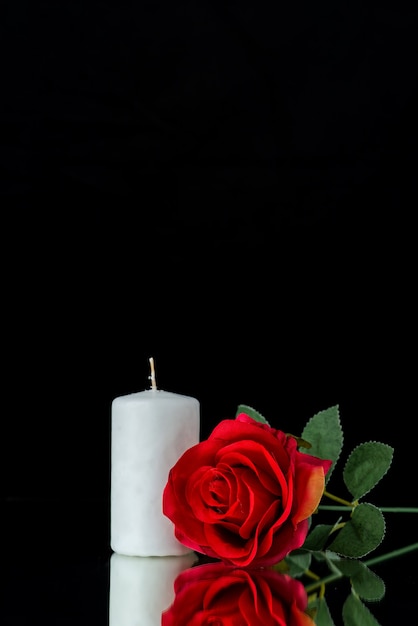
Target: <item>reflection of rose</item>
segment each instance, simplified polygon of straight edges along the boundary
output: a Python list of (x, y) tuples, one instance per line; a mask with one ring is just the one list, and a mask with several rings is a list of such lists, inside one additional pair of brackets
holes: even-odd
[(176, 579), (174, 585), (175, 598), (172, 604), (162, 615), (161, 626), (178, 626), (183, 623), (192, 626), (214, 625), (243, 626), (314, 626), (314, 622), (305, 612), (307, 605), (307, 594), (301, 582), (287, 575), (268, 569), (244, 569), (218, 562), (196, 566), (182, 572)]
[(325, 484), (325, 475), (332, 463), (298, 451), (296, 439), (263, 423), (257, 422), (247, 415), (241, 413), (237, 418), (221, 421), (212, 432), (208, 439), (189, 448), (171, 469), (163, 496), (163, 512), (174, 524), (175, 534), (179, 541), (193, 550), (238, 566), (259, 565), (272, 565), (303, 544), (308, 530), (308, 519), (318, 506)]

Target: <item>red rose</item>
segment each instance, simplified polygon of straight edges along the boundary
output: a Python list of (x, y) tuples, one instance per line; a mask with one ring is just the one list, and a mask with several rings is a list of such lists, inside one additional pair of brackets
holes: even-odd
[(290, 576), (266, 569), (244, 569), (218, 562), (193, 567), (180, 573), (174, 583), (174, 602), (162, 613), (161, 626), (167, 626), (217, 624), (224, 624), (230, 626), (240, 626), (244, 624), (252, 626), (314, 626), (314, 622), (305, 611), (307, 607), (307, 595), (303, 584)]
[(163, 512), (173, 522), (176, 536), (179, 541), (193, 550), (241, 567), (273, 565), (284, 558), (291, 551), (302, 546), (308, 531), (308, 519), (318, 506), (325, 486), (325, 475), (333, 462), (297, 451), (297, 439), (241, 413), (237, 418), (221, 421), (206, 440), (188, 449), (171, 469), (163, 495)]

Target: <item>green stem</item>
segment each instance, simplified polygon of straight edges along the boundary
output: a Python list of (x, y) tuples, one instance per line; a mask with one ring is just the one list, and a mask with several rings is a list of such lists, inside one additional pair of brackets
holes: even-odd
[[(414, 543), (407, 546), (403, 547), (373, 558), (363, 562), (367, 566), (371, 566), (384, 561), (400, 556), (418, 549), (418, 543)], [(305, 587), (308, 594), (315, 590), (322, 586), (339, 579), (344, 576), (342, 573), (334, 573), (336, 574), (331, 574)]]
[(323, 496), (327, 497), (347, 507), (353, 508), (354, 504), (349, 502), (346, 500), (334, 495), (329, 492), (325, 490), (323, 493)]
[[(418, 513), (418, 508), (410, 507), (377, 507), (381, 512), (398, 513)], [(324, 505), (319, 505), (319, 510), (340, 511), (347, 511), (348, 509), (352, 510), (352, 506)]]
[(368, 566), (372, 566), (378, 563), (403, 555), (407, 553), (418, 549), (418, 541), (417, 543), (411, 544), (402, 548), (399, 548), (388, 553), (366, 560), (364, 564)]

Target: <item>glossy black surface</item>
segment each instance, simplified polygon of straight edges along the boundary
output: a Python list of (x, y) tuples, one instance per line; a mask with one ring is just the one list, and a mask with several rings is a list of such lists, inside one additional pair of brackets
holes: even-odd
[[(109, 624), (110, 572), (112, 554), (108, 542), (108, 505), (101, 501), (74, 501), (65, 503), (58, 502), (8, 502), (1, 510), (4, 542), (2, 553), (2, 569), (6, 575), (2, 587), (2, 623), (6, 626), (24, 626), (37, 623), (61, 626), (75, 626), (96, 624), (102, 626)], [(399, 621), (413, 621), (416, 613), (416, 598), (418, 590), (418, 579), (416, 571), (417, 551), (371, 567), (386, 583), (386, 595), (379, 603), (367, 603), (368, 607), (382, 626), (388, 626)], [(409, 518), (405, 515), (395, 517), (387, 516), (387, 535), (383, 543), (372, 555), (376, 555), (416, 542), (416, 518)], [(327, 588), (326, 597), (336, 625), (341, 624), (341, 607), (349, 589), (347, 581), (338, 581)], [(127, 585), (125, 590), (118, 588), (119, 596), (139, 611), (144, 605), (144, 588), (138, 589), (138, 597), (134, 598), (133, 589)], [(152, 621), (147, 622), (144, 614), (138, 623), (139, 615), (123, 612), (118, 608), (125, 624), (147, 623), (152, 626)], [(148, 590), (151, 603), (153, 590)], [(164, 592), (167, 598), (167, 579)]]

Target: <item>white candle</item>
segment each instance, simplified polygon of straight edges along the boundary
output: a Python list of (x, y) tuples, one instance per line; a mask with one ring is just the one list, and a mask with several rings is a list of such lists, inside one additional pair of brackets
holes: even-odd
[(165, 556), (186, 554), (191, 551), (175, 539), (173, 523), (162, 513), (162, 495), (171, 468), (185, 450), (199, 442), (200, 430), (200, 405), (197, 399), (188, 396), (157, 390), (152, 358), (150, 359), (152, 370), (152, 389), (115, 398), (112, 403), (111, 466), (111, 493), (110, 504), (111, 526), (111, 547), (114, 552), (129, 556)]
[(187, 555), (166, 557), (132, 557), (116, 554), (112, 555), (110, 561), (109, 612), (109, 626), (160, 626), (162, 612), (170, 607), (174, 599), (174, 581), (181, 572), (193, 566), (197, 559), (196, 555), (191, 553)]

